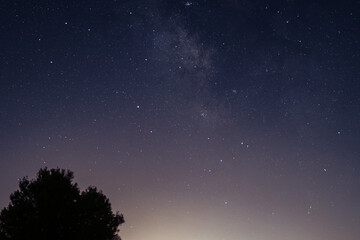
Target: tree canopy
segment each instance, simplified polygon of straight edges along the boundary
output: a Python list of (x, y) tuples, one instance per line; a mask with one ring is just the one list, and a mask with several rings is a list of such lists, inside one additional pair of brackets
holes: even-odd
[(10, 195), (10, 202), (8, 206), (3, 209), (0, 214), (0, 240), (22, 240), (26, 239), (47, 240), (70, 240), (74, 239), (95, 240), (110, 240), (119, 239), (118, 232), (118, 228), (124, 221), (123, 215), (117, 212), (113, 214), (109, 200), (104, 194), (95, 187), (89, 187), (84, 191), (80, 192), (78, 185), (73, 182), (73, 172), (62, 169), (49, 169), (45, 168), (38, 171), (37, 178), (29, 181), (26, 177), (19, 181), (19, 189)]

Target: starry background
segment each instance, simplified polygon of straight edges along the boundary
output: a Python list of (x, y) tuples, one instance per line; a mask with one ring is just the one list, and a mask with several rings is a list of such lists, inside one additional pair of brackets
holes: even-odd
[(74, 170), (75, 180), (83, 189), (90, 185), (98, 186), (110, 199), (113, 209), (124, 213), (126, 222), (121, 228), (121, 238), (131, 240), (206, 239), (249, 240), (360, 239), (360, 151), (360, 66), (359, 1), (253, 1), (247, 0), (199, 1), (2, 1), (0, 9), (0, 208), (8, 205), (10, 193), (17, 189), (17, 180), (26, 175), (32, 178), (40, 167), (59, 167)]

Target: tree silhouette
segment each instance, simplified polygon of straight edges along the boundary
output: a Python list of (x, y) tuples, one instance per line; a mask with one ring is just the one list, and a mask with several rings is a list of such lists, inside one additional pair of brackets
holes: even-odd
[(122, 214), (112, 212), (111, 205), (108, 198), (94, 187), (90, 187), (81, 193), (77, 184), (72, 182), (73, 178), (73, 172), (62, 169), (50, 169), (45, 168), (39, 170), (36, 179), (30, 181), (25, 177), (19, 183), (19, 189), (10, 195), (10, 204), (0, 212), (0, 240), (23, 240), (27, 239), (46, 240), (109, 240), (120, 239), (118, 235), (118, 226), (125, 222)]

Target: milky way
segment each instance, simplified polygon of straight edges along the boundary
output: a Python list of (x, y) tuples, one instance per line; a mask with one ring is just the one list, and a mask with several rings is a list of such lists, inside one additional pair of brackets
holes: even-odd
[(33, 177), (41, 167), (58, 167), (72, 170), (81, 189), (94, 184), (110, 198), (113, 209), (124, 214), (126, 223), (121, 227), (120, 235), (126, 240), (164, 239), (289, 240), (360, 239), (360, 178), (359, 174), (360, 114), (360, 96), (359, 1), (331, 3), (305, 3), (301, 1), (193, 1), (92, 1), (56, 1), (8, 1), (0, 4), (1, 27), (0, 32), (0, 208), (8, 205), (10, 193), (17, 189), (18, 179), (24, 176)]

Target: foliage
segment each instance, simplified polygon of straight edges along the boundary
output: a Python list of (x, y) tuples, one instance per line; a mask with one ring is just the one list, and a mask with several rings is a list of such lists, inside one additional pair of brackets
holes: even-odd
[(27, 239), (48, 240), (70, 240), (74, 239), (99, 240), (110, 240), (117, 239), (118, 226), (125, 222), (122, 214), (112, 212), (109, 200), (103, 193), (94, 187), (90, 187), (81, 193), (77, 184), (72, 182), (73, 178), (73, 172), (60, 169), (50, 169), (40, 169), (35, 180), (30, 181), (24, 177), (19, 183), (19, 189), (10, 195), (10, 204), (0, 212), (0, 240), (23, 240)]

